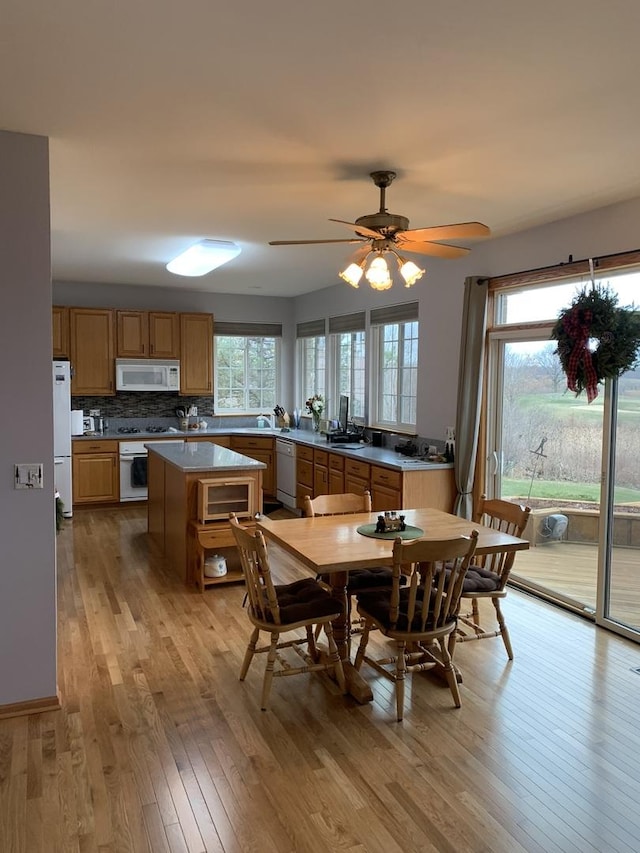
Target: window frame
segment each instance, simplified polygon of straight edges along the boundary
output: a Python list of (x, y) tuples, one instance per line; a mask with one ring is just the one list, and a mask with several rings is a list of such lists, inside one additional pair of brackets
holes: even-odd
[[(271, 412), (280, 399), (281, 389), (282, 326), (278, 324), (250, 324), (218, 323), (214, 329), (214, 397), (216, 414), (223, 415), (256, 414)], [(243, 341), (239, 348), (243, 350), (244, 362), (243, 370), (244, 392), (244, 405), (234, 408), (221, 406), (219, 401), (222, 395), (218, 383), (226, 368), (222, 368), (218, 362), (219, 350), (219, 342), (220, 338), (234, 338)], [(263, 345), (265, 341), (272, 341), (274, 349), (273, 384), (273, 400), (265, 400), (265, 392), (271, 391), (263, 381), (259, 390), (262, 402), (259, 407), (248, 406), (248, 395), (250, 391), (247, 381), (250, 371), (255, 369), (248, 364), (251, 348), (247, 343), (259, 340)]]
[[(409, 303), (371, 312), (370, 342), (371, 360), (370, 427), (408, 434), (415, 434), (417, 427), (417, 397), (419, 362), (419, 342), (420, 328), (418, 312), (418, 303)], [(397, 416), (395, 420), (383, 419), (382, 414), (385, 405), (383, 400), (385, 371), (396, 370), (395, 393)], [(393, 326), (398, 326), (397, 345), (398, 363), (395, 368), (389, 368), (384, 366), (385, 330)], [(414, 421), (401, 418), (402, 398), (413, 401)], [(403, 365), (403, 356), (408, 341), (412, 341), (413, 364)], [(414, 326), (411, 336), (407, 338), (407, 329)], [(408, 393), (406, 389), (407, 380), (412, 387)]]

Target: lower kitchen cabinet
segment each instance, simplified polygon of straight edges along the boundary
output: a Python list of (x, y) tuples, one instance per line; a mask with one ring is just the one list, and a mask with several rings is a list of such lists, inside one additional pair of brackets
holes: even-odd
[(264, 494), (274, 497), (276, 493), (276, 482), (274, 458), (274, 442), (272, 438), (268, 438), (243, 436), (231, 436), (231, 449), (243, 455), (264, 463), (268, 467), (263, 472), (263, 490)]
[(314, 469), (313, 482), (314, 488), (313, 493), (314, 497), (329, 493), (329, 486), (328, 451), (315, 449), (314, 452)]
[(348, 458), (345, 461), (345, 492), (363, 495), (365, 491), (370, 490), (370, 471), (371, 467), (368, 463)]
[(380, 512), (390, 510), (397, 510), (403, 508), (403, 495), (402, 491), (403, 473), (379, 466), (371, 465), (371, 484), (372, 510)]
[(345, 459), (343, 455), (336, 453), (330, 453), (328, 466), (329, 468), (329, 494), (341, 494), (345, 493), (345, 479), (344, 475)]
[(73, 504), (112, 503), (119, 503), (119, 475), (118, 442), (106, 440), (92, 442), (74, 442), (72, 453), (73, 487)]
[(313, 448), (298, 444), (296, 454), (296, 504), (299, 509), (304, 509), (304, 501), (306, 496), (314, 497), (314, 478), (313, 467), (314, 452)]

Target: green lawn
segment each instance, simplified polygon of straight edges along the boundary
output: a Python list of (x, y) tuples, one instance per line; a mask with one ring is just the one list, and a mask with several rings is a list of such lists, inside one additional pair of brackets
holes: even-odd
[[(502, 478), (502, 497), (527, 497), (531, 487), (531, 498), (600, 502), (600, 483), (573, 483), (561, 481), (534, 480), (532, 487), (529, 479), (518, 479)], [(616, 488), (614, 497), (615, 503), (625, 503), (640, 502), (640, 490), (625, 488)]]

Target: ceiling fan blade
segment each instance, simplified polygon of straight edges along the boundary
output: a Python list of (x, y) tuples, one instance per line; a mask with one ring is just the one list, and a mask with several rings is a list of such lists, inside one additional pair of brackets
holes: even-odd
[(468, 222), (464, 223), (458, 223), (397, 232), (396, 236), (399, 242), (412, 241), (434, 241), (456, 239), (466, 239), (486, 237), (490, 236), (491, 232), (487, 225), (479, 222)]
[(398, 247), (404, 251), (435, 256), (441, 258), (452, 259), (464, 256), (470, 252), (470, 248), (458, 247), (440, 243), (411, 241), (412, 242), (398, 243)]
[(361, 225), (337, 219), (328, 219), (330, 221), (342, 224), (348, 226), (350, 229), (363, 236), (375, 239), (382, 239), (383, 235), (379, 232)]
[(371, 251), (371, 246), (367, 241), (367, 244), (362, 246), (358, 249), (351, 255), (349, 259), (349, 263), (354, 263), (359, 265), (362, 261)]
[(269, 245), (275, 246), (286, 245), (303, 245), (320, 244), (341, 243), (352, 244), (364, 242), (363, 241), (355, 237), (351, 239), (331, 239), (309, 240), (272, 241), (269, 241)]

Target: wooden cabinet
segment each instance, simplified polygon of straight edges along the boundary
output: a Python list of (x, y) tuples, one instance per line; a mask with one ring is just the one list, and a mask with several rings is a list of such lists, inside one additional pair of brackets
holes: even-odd
[(347, 458), (345, 460), (345, 492), (357, 494), (361, 494), (370, 489), (370, 464), (361, 461)]
[(70, 354), (69, 327), (69, 308), (64, 306), (53, 306), (52, 317), (53, 358), (69, 358)]
[(209, 314), (195, 313), (181, 313), (180, 318), (180, 345), (181, 395), (204, 396), (213, 395), (213, 316)]
[(179, 358), (180, 352), (180, 331), (179, 314), (175, 312), (154, 312), (117, 310), (116, 315), (116, 324), (117, 356), (124, 357)]
[[(215, 525), (191, 521), (189, 527), (189, 535), (188, 544), (190, 565), (188, 569), (189, 575), (201, 592), (209, 587), (236, 582), (243, 582), (244, 578), (232, 530), (228, 524), (219, 523)], [(208, 577), (204, 574), (206, 557), (210, 554), (224, 554), (227, 564), (227, 574), (220, 577)], [(243, 527), (251, 532), (255, 532), (255, 523), (243, 521)]]
[(198, 511), (197, 522), (204, 523), (220, 520), (228, 520), (229, 514), (233, 512), (238, 518), (253, 518), (257, 504), (254, 492), (255, 482), (252, 477), (234, 476), (212, 479), (201, 479), (198, 483)]
[(186, 440), (189, 442), (198, 442), (207, 441), (222, 447), (231, 448), (231, 436), (219, 435), (199, 436), (189, 436)]
[(72, 457), (73, 483), (73, 504), (114, 503), (119, 503), (119, 481), (118, 442), (111, 440), (73, 442)]
[(344, 473), (345, 457), (337, 453), (329, 453), (329, 461), (328, 465), (329, 471), (329, 494), (343, 494), (345, 491), (345, 480)]
[(314, 488), (313, 495), (315, 498), (319, 495), (325, 495), (329, 493), (329, 486), (328, 451), (315, 449), (314, 452), (314, 465), (313, 484)]
[(268, 438), (243, 436), (231, 436), (231, 449), (243, 455), (264, 463), (268, 467), (263, 472), (262, 480), (264, 493), (271, 496), (275, 496), (276, 490), (276, 482), (274, 459), (274, 443), (272, 438)]
[(371, 485), (372, 507), (373, 511), (399, 510), (403, 508), (403, 496), (402, 491), (403, 473), (376, 465), (371, 465)]
[(313, 464), (314, 452), (313, 448), (298, 444), (296, 454), (296, 504), (298, 508), (303, 509), (305, 496), (314, 497), (314, 491)]
[(102, 396), (115, 395), (114, 368), (114, 317), (111, 309), (69, 308), (70, 332), (70, 356), (74, 372), (71, 385), (71, 393), (75, 396), (83, 395)]

